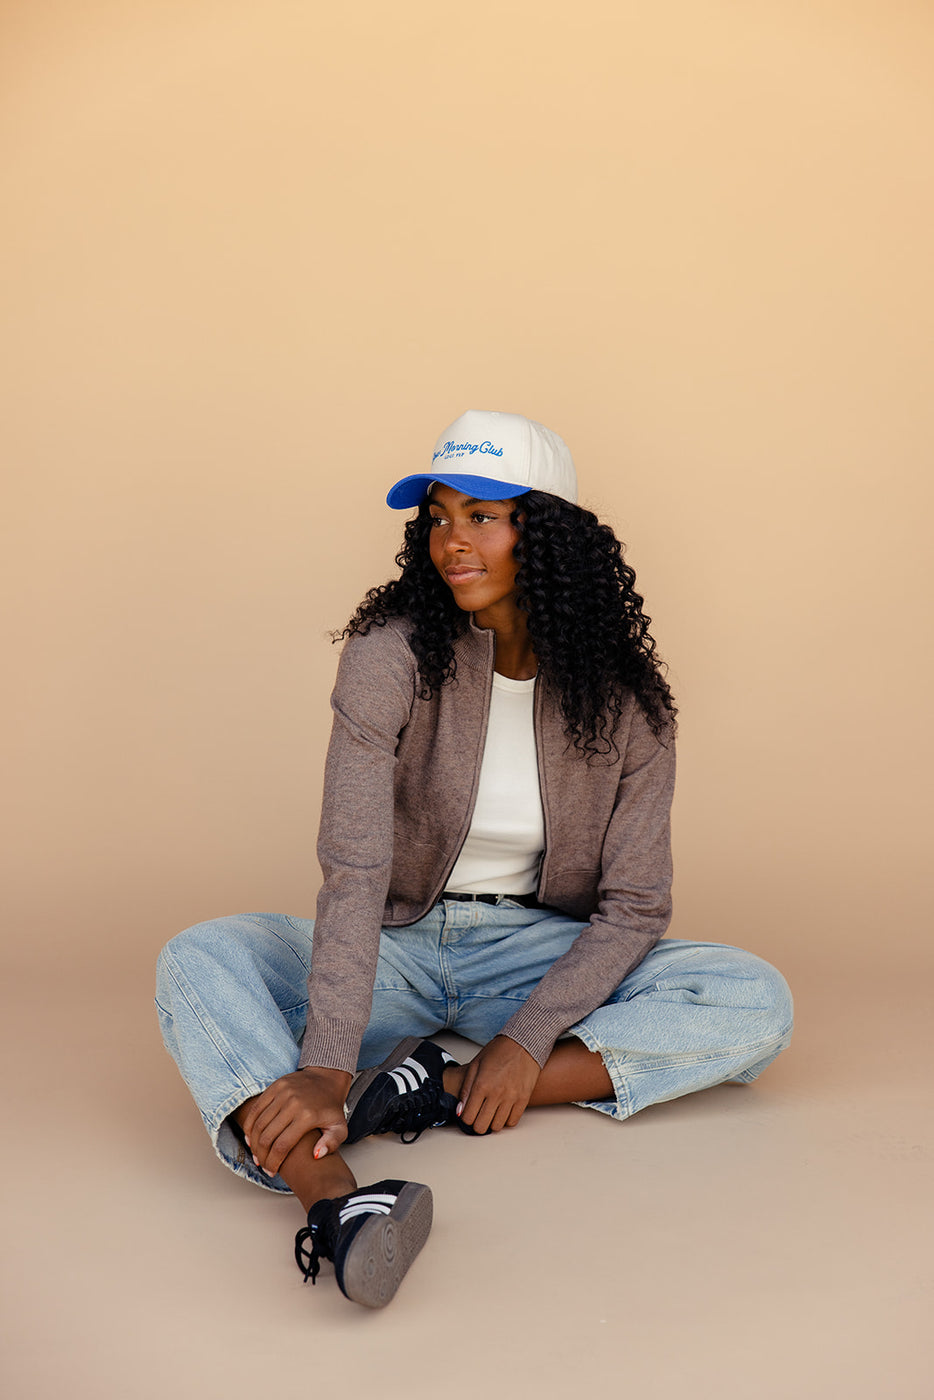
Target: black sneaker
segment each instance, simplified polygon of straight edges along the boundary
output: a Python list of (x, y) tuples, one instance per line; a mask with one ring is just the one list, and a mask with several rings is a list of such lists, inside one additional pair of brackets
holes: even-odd
[(370, 1308), (384, 1307), (392, 1298), (428, 1236), (432, 1221), (432, 1193), (427, 1185), (399, 1180), (385, 1180), (340, 1197), (321, 1200), (308, 1211), (307, 1226), (298, 1231), (295, 1242), (295, 1260), (305, 1279), (315, 1283), (322, 1256), (333, 1261), (338, 1285), (347, 1298)]
[(353, 1084), (346, 1100), (348, 1127), (347, 1143), (351, 1144), (371, 1134), (400, 1133), (405, 1141), (414, 1142), (425, 1129), (459, 1122), (456, 1112), (457, 1099), (444, 1090), (442, 1075), (445, 1066), (458, 1064), (454, 1057), (430, 1040), (417, 1038), (404, 1039), (381, 1065), (360, 1074)]

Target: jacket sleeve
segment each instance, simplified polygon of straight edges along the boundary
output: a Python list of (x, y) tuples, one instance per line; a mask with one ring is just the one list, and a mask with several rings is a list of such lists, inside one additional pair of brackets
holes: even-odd
[(604, 1003), (615, 989), (666, 932), (671, 918), (671, 882), (670, 815), (675, 773), (674, 739), (670, 732), (657, 739), (637, 706), (633, 712), (615, 803), (603, 845), (598, 906), (568, 951), (551, 966), (523, 1007), (509, 1020), (502, 1032), (519, 1043), (543, 1066), (558, 1036)]
[(361, 1039), (370, 1014), (383, 911), (389, 886), (393, 851), (393, 791), (398, 737), (409, 718), (415, 694), (416, 668), (413, 654), (402, 637), (390, 624), (361, 636), (352, 636), (344, 646), (332, 699), (333, 723), (325, 769), (323, 803), (317, 850), (324, 878), (317, 900), (309, 990), (308, 1020), (298, 1063), (355, 1072)]

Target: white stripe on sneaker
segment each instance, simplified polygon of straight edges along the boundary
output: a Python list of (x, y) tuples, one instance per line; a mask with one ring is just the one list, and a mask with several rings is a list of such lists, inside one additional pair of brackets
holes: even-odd
[(339, 1218), (341, 1225), (349, 1219), (362, 1214), (377, 1213), (389, 1215), (397, 1198), (393, 1195), (383, 1197), (372, 1197), (368, 1199), (351, 1201), (340, 1212)]
[(407, 1065), (403, 1064), (391, 1073), (391, 1077), (400, 1093), (407, 1093), (418, 1089), (421, 1083), (428, 1075), (424, 1072), (420, 1078)]
[(340, 1212), (340, 1223), (343, 1224), (348, 1220), (357, 1216), (367, 1214), (382, 1214), (388, 1216), (391, 1212), (391, 1207), (384, 1205), (361, 1205), (355, 1208), (349, 1207)]

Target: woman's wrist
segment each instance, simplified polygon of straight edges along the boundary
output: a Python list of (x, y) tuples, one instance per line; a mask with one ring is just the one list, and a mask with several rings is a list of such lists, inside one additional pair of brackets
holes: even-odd
[(308, 1065), (302, 1067), (302, 1073), (314, 1078), (321, 1087), (332, 1093), (343, 1103), (353, 1080), (353, 1075), (348, 1072), (331, 1068)]

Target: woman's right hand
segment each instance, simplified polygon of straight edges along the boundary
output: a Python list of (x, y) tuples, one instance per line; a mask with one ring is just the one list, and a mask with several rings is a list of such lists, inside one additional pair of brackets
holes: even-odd
[(287, 1156), (303, 1137), (317, 1129), (321, 1134), (313, 1153), (317, 1159), (337, 1150), (348, 1134), (343, 1105), (352, 1080), (352, 1074), (331, 1069), (305, 1067), (276, 1080), (265, 1090), (246, 1104), (238, 1117), (250, 1150), (259, 1166), (269, 1174), (276, 1174)]

